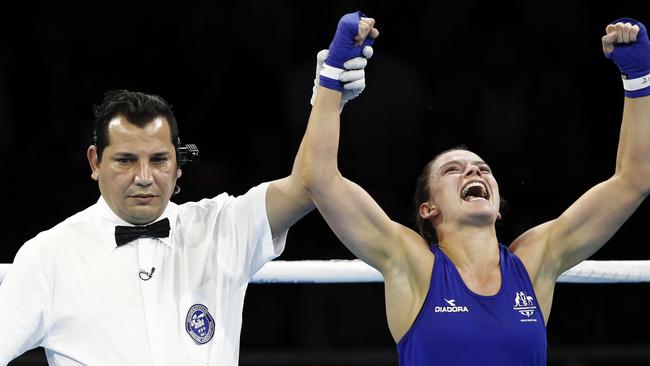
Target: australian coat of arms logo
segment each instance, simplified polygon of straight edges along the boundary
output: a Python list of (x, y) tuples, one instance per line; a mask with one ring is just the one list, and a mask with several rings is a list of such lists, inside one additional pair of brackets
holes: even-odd
[(533, 297), (528, 295), (524, 291), (520, 291), (515, 293), (514, 303), (513, 310), (518, 311), (522, 315), (521, 322), (536, 322), (537, 318), (533, 316), (538, 307), (534, 303)]

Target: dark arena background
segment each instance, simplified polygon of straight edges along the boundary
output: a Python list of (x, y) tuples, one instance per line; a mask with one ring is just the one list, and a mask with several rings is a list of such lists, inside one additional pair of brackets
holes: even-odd
[[(177, 2), (172, 5), (104, 2), (78, 7), (61, 3), (13, 5), (0, 24), (0, 156), (4, 202), (0, 263), (11, 263), (19, 247), (27, 240), (95, 202), (99, 194), (84, 153), (92, 139), (92, 109), (106, 90), (118, 88), (158, 94), (173, 104), (183, 141), (199, 145), (202, 163), (186, 167), (179, 183), (183, 191), (172, 200), (181, 203), (222, 193), (241, 194), (258, 183), (288, 175), (308, 119), (317, 51), (328, 47), (341, 15), (358, 9), (375, 18), (381, 33), (366, 71), (367, 88), (359, 98), (347, 104), (343, 112), (339, 164), (342, 173), (365, 188), (394, 220), (413, 227), (413, 191), (421, 168), (438, 152), (463, 143), (483, 157), (492, 167), (509, 207), (498, 230), (500, 242), (508, 243), (528, 228), (555, 218), (589, 188), (613, 174), (623, 103), (622, 83), (617, 67), (602, 55), (601, 38), (609, 21), (628, 16), (650, 25), (650, 1), (608, 3), (582, 1), (489, 2), (460, 0), (422, 3), (365, 1), (240, 1), (207, 5)], [(240, 365), (397, 365), (397, 353), (387, 327), (382, 283), (318, 285), (250, 285), (245, 303)], [(650, 365), (650, 284), (638, 284), (558, 284), (548, 325), (549, 365)], [(316, 211), (291, 228), (282, 260), (355, 258), (336, 238)], [(646, 201), (605, 247), (591, 258), (597, 260), (650, 260), (650, 202)], [(44, 351), (36, 349), (13, 361), (10, 365), (45, 365)]]

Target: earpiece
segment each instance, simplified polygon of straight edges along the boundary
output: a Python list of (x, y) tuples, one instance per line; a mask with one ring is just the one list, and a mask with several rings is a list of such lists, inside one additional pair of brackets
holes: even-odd
[(194, 163), (198, 163), (200, 160), (200, 156), (198, 148), (195, 144), (187, 144), (183, 146), (181, 144), (180, 137), (177, 140), (177, 156), (178, 166), (181, 167), (189, 162)]

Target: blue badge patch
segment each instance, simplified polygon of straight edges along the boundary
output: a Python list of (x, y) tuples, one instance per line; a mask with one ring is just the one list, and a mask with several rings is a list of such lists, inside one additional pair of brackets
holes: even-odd
[(214, 320), (208, 311), (207, 307), (201, 304), (195, 304), (190, 307), (186, 317), (186, 330), (193, 340), (199, 344), (204, 344), (210, 341), (214, 334), (215, 328), (215, 324)]

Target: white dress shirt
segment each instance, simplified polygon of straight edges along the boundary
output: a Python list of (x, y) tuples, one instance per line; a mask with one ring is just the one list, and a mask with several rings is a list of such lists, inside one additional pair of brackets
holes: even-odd
[[(286, 232), (272, 240), (266, 209), (265, 199), (268, 183), (264, 183), (237, 197), (222, 194), (214, 198), (177, 205), (170, 201), (160, 219), (168, 218), (170, 222), (170, 236), (165, 238), (140, 238), (118, 248), (114, 238), (115, 225), (132, 226), (116, 216), (101, 197), (96, 204), (78, 213), (51, 229), (41, 233), (23, 245), (16, 256), (13, 266), (0, 286), (0, 365), (4, 365), (27, 350), (40, 346), (44, 347), (50, 365), (209, 365), (233, 366), (238, 364), (239, 344), (244, 296), (250, 278), (263, 264), (279, 255), (284, 247)], [(155, 271), (149, 280), (142, 280), (139, 275), (140, 269), (150, 273), (153, 267)]]

